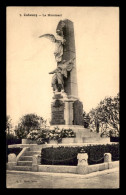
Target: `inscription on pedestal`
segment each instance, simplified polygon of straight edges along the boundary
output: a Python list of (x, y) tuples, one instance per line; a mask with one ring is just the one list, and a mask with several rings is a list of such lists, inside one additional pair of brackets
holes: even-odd
[(52, 104), (51, 108), (52, 118), (51, 123), (52, 125), (56, 125), (65, 124), (64, 115), (64, 103), (60, 100), (54, 100), (56, 101)]

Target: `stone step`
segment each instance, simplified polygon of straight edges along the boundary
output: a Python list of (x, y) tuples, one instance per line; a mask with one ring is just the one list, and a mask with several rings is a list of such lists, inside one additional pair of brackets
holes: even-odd
[(82, 139), (84, 144), (85, 143), (92, 143), (99, 142), (100, 138), (98, 137), (84, 137)]
[(78, 137), (74, 138), (74, 143), (83, 143), (83, 139), (81, 138), (76, 138)]
[(32, 161), (32, 156), (21, 156), (20, 159), (20, 161)]
[(13, 170), (24, 171), (32, 171), (32, 166), (15, 166), (14, 165)]
[(73, 126), (73, 130), (76, 134), (77, 139), (78, 138), (87, 137), (100, 137), (100, 134), (95, 132), (91, 132), (90, 129), (86, 128), (81, 128), (83, 129), (78, 128), (74, 128)]
[(25, 152), (26, 153), (22, 156), (33, 156), (35, 154), (41, 154), (41, 151), (29, 151)]
[(32, 161), (19, 161), (18, 160), (17, 165), (22, 166), (32, 166)]

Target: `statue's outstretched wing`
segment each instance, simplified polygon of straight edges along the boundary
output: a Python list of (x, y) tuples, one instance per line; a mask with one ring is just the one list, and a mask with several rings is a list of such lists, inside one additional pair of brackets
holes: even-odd
[(45, 34), (38, 37), (40, 38), (44, 37), (49, 39), (53, 42), (56, 42), (56, 39), (54, 35), (52, 34)]

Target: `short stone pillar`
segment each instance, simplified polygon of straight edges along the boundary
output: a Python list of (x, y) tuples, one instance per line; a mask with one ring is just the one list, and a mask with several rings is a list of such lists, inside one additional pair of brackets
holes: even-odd
[(88, 161), (87, 163), (88, 158), (88, 154), (86, 153), (79, 153), (77, 156), (78, 161), (78, 165), (88, 165)]
[(7, 169), (12, 170), (14, 166), (18, 165), (17, 164), (17, 158), (15, 154), (13, 153), (12, 153), (8, 155), (8, 158)]
[(104, 156), (104, 162), (111, 162), (112, 161), (112, 157), (110, 153), (105, 153)]
[(88, 172), (88, 160), (87, 162), (88, 158), (88, 154), (86, 153), (79, 153), (77, 156), (78, 161), (77, 168), (77, 173), (80, 174), (87, 174)]
[(36, 154), (38, 155), (33, 155), (32, 160), (32, 171), (33, 171), (37, 172), (38, 170), (38, 165), (42, 164), (41, 163), (41, 155), (40, 155)]

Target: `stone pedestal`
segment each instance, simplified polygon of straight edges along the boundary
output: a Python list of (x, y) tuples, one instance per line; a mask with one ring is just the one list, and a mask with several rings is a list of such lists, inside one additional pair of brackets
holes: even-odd
[(51, 125), (83, 125), (83, 107), (81, 102), (80, 101), (73, 98), (68, 98), (68, 96), (63, 92), (56, 92), (54, 95), (53, 100), (51, 106)]
[(77, 169), (77, 173), (80, 174), (87, 174), (89, 172), (88, 167), (88, 161), (87, 163), (88, 158), (88, 154), (86, 153), (79, 153), (77, 156), (78, 162)]
[(86, 165), (87, 167), (88, 163), (87, 161), (88, 159), (88, 154), (86, 153), (79, 153), (77, 156), (78, 161), (78, 165), (82, 165), (85, 166)]
[(65, 124), (64, 113), (64, 101), (56, 97), (56, 99), (52, 102), (51, 109), (51, 125), (60, 125), (58, 124), (62, 125), (60, 124)]

